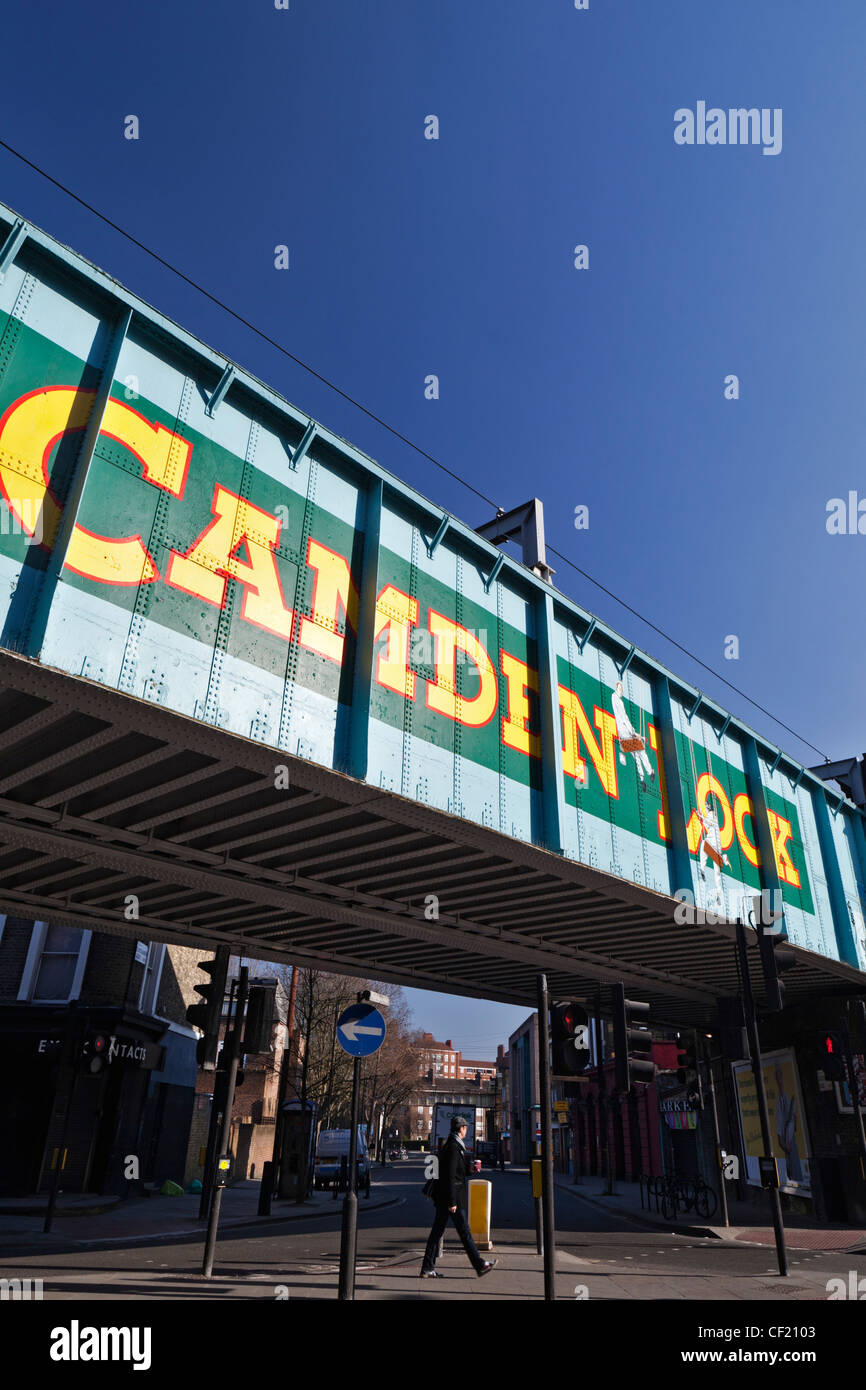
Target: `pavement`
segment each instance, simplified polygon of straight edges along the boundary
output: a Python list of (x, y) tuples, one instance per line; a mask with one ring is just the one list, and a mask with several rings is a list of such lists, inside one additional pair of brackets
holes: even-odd
[[(62, 1194), (54, 1232), (45, 1236), (32, 1197), (0, 1213), (0, 1270), (4, 1278), (39, 1279), (39, 1299), (181, 1302), (243, 1298), (264, 1301), (337, 1299), (341, 1201), (320, 1193), (304, 1204), (276, 1201), (270, 1218), (258, 1217), (258, 1182), (226, 1188), (213, 1279), (204, 1281), (200, 1272), (204, 1230), (198, 1219), (198, 1195), (167, 1198), (154, 1195), (104, 1203), (95, 1213), (93, 1196)], [(685, 1217), (678, 1228), (641, 1208), (638, 1185), (617, 1182), (615, 1194), (605, 1197), (603, 1180), (587, 1178), (576, 1185), (563, 1176), (557, 1182), (558, 1223), (556, 1261), (557, 1297), (567, 1300), (622, 1300), (827, 1301), (834, 1279), (848, 1286), (866, 1274), (866, 1258), (848, 1244), (861, 1233), (803, 1225), (791, 1237), (789, 1277), (779, 1278), (774, 1252), (740, 1236), (761, 1234), (761, 1226), (708, 1227)], [(359, 1249), (354, 1296), (360, 1300), (540, 1300), (544, 1293), (543, 1261), (536, 1255), (528, 1171), (515, 1169), (492, 1175), (495, 1189), (494, 1248), (486, 1254), (499, 1262), (488, 1276), (477, 1280), (450, 1228), (436, 1281), (417, 1278), (431, 1210), (419, 1192), (424, 1169), (417, 1163), (382, 1173), (370, 1199), (359, 1202)], [(800, 1249), (792, 1242), (822, 1233), (838, 1244)], [(758, 1206), (745, 1209), (755, 1219), (762, 1214)]]
[[(47, 1195), (3, 1199), (0, 1209), (0, 1243), (7, 1254), (33, 1250), (58, 1250), (146, 1244), (163, 1239), (202, 1239), (207, 1223), (199, 1220), (199, 1193), (170, 1197), (160, 1195), (156, 1188), (144, 1196), (122, 1197), (100, 1197), (93, 1194), (59, 1194), (50, 1233), (43, 1232)], [(292, 1199), (274, 1199), (269, 1217), (258, 1214), (259, 1180), (244, 1180), (224, 1189), (220, 1217), (220, 1230), (240, 1226), (266, 1226), (280, 1221), (333, 1216), (341, 1211), (341, 1196), (334, 1200), (332, 1192), (315, 1192), (301, 1204)], [(358, 1197), (361, 1210), (375, 1210), (393, 1204), (393, 1195), (377, 1197), (374, 1185), (372, 1198)]]
[[(648, 1205), (645, 1192), (642, 1203), (640, 1183), (614, 1180), (614, 1195), (606, 1195), (606, 1180), (602, 1177), (583, 1177), (576, 1184), (571, 1176), (554, 1175), (557, 1187), (570, 1192), (597, 1207), (627, 1217), (638, 1225), (679, 1235), (700, 1236), (750, 1244), (775, 1246), (775, 1235), (770, 1216), (768, 1198), (763, 1198), (756, 1203), (741, 1201), (728, 1194), (729, 1226), (721, 1225), (719, 1208), (709, 1222), (692, 1212), (680, 1211), (674, 1219), (666, 1218)], [(821, 1222), (797, 1212), (783, 1211), (786, 1242), (790, 1249), (838, 1251), (858, 1251), (866, 1248), (866, 1230), (842, 1223)]]

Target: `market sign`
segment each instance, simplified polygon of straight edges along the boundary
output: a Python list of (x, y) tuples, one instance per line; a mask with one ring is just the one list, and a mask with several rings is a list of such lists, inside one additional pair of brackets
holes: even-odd
[[(626, 647), (555, 590), (469, 536), (447, 514), (431, 524), (430, 504), (354, 450), (231, 368), (224, 391), (217, 390), (213, 355), (141, 304), (120, 332), (115, 305), (93, 307), (112, 291), (98, 272), (57, 249), (57, 275), (11, 263), (0, 283), (0, 621), (6, 648), (271, 747), (302, 758), (672, 897), (685, 889), (700, 906), (733, 918), (752, 892), (778, 878), (790, 939), (819, 953), (866, 963), (863, 921), (866, 839), (849, 807), (827, 818), (824, 792), (757, 759), (751, 736), (727, 720), (721, 728), (681, 699), (661, 668)], [(762, 866), (761, 843), (775, 862)]]
[[(251, 467), (238, 479), (239, 461), (189, 431), (185, 438), (161, 421), (156, 406), (110, 398), (101, 434), (112, 443), (96, 456), (64, 564), (70, 582), (114, 604), (135, 609), (145, 585), (149, 604), (160, 604), (159, 623), (215, 640), (219, 616), (231, 608), (238, 632), (237, 649), (267, 669), (284, 671), (289, 650), (295, 648), (296, 679), (337, 695), (347, 652), (357, 634), (360, 568), (353, 564), (354, 532), (317, 506), (305, 522), (303, 502)], [(460, 726), (460, 756), (490, 767), (505, 766), (509, 775), (529, 785), (542, 748), (536, 644), (505, 621), (489, 632), (490, 612), (464, 601), (460, 622), (447, 615), (455, 596), (430, 577), (413, 575), (405, 558), (385, 552), (379, 568), (392, 576), (379, 584), (376, 599), (375, 714), (385, 722), (403, 728), (407, 704), (417, 707), (416, 735), (447, 746), (449, 726)], [(608, 688), (562, 659), (557, 692), (566, 798), (582, 810), (663, 845), (669, 838), (669, 816), (657, 725), (616, 686)], [(9, 555), (30, 539), (48, 553), (64, 511), (53, 493), (51, 464), (88, 425), (95, 392), (54, 383), (11, 400), (0, 420), (0, 488), (19, 531), (0, 538)], [(734, 873), (748, 886), (761, 887), (754, 811), (744, 776), (719, 758), (689, 786), (688, 853), (697, 857), (708, 799), (719, 811), (721, 853), (735, 853)], [(770, 820), (778, 877), (812, 903), (796, 805), (771, 795)], [(680, 735), (680, 762), (686, 772), (696, 753)], [(295, 549), (290, 537), (309, 529), (302, 551)], [(165, 522), (157, 533), (154, 513), (162, 510)], [(635, 794), (635, 767), (645, 796)]]

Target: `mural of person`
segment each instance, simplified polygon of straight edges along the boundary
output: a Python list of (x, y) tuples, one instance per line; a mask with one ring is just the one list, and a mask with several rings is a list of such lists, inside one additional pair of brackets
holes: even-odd
[(714, 874), (715, 900), (722, 910), (724, 905), (721, 871), (722, 865), (730, 867), (728, 856), (722, 850), (719, 818), (715, 809), (715, 798), (709, 795), (706, 800), (703, 814), (697, 810), (697, 814), (701, 825), (701, 836), (699, 848), (699, 871), (702, 882), (706, 882), (706, 866), (708, 858), (712, 863)]
[(793, 1182), (802, 1182), (803, 1176), (796, 1135), (796, 1100), (794, 1096), (785, 1094), (782, 1066), (777, 1064), (775, 1074), (778, 1095), (776, 1111), (776, 1121), (778, 1142), (785, 1156), (788, 1179)]
[(617, 735), (620, 741), (619, 761), (624, 767), (627, 762), (626, 754), (631, 753), (634, 759), (640, 781), (641, 789), (646, 790), (646, 775), (652, 781), (655, 777), (655, 772), (646, 754), (645, 741), (634, 728), (627, 714), (623, 698), (623, 685), (621, 681), (617, 681), (611, 702), (617, 729)]

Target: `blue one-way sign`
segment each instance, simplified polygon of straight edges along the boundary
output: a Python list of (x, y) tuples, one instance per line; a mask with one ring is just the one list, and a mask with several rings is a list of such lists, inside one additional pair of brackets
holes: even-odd
[(382, 1045), (385, 1039), (386, 1027), (384, 1016), (370, 1004), (360, 1003), (351, 1006), (344, 1010), (337, 1021), (337, 1040), (344, 1051), (354, 1057), (364, 1057), (374, 1054)]

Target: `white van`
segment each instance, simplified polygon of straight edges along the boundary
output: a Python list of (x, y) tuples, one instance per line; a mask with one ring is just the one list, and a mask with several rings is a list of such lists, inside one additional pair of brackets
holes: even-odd
[[(343, 1155), (348, 1163), (350, 1133), (350, 1129), (343, 1129), (319, 1131), (314, 1166), (314, 1188), (319, 1189), (327, 1189), (340, 1178)], [(357, 1145), (357, 1187), (359, 1191), (365, 1191), (369, 1195), (371, 1175), (369, 1157), (367, 1151), (365, 1131), (359, 1126)]]

